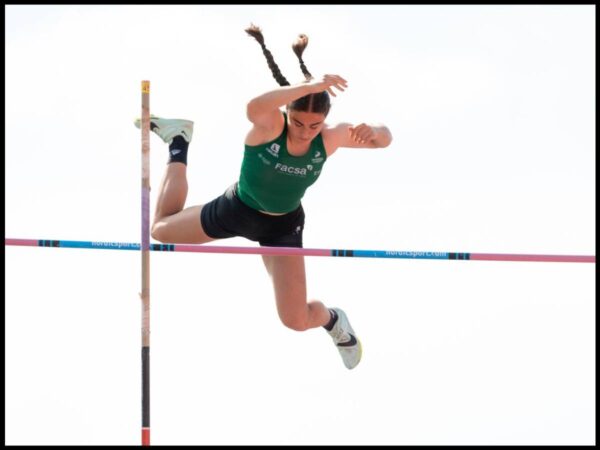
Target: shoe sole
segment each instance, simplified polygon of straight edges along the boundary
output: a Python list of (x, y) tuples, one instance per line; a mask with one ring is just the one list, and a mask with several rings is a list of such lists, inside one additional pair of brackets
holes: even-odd
[(358, 346), (358, 360), (357, 362), (350, 370), (356, 367), (360, 362), (362, 358), (362, 345), (361, 341), (357, 338)]

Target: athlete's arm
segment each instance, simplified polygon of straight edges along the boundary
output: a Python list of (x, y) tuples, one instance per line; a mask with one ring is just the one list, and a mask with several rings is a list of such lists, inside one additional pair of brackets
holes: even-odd
[(341, 91), (347, 86), (346, 81), (342, 77), (335, 75), (326, 75), (321, 79), (303, 83), (296, 86), (284, 86), (265, 93), (251, 100), (247, 105), (247, 117), (253, 125), (246, 137), (245, 144), (250, 145), (257, 145), (275, 139), (282, 131), (284, 127), (284, 118), (280, 108), (300, 98), (313, 93), (322, 92), (326, 90), (334, 96), (333, 87)]
[(334, 87), (342, 92), (347, 85), (346, 80), (337, 75), (325, 75), (319, 80), (313, 80), (309, 82), (302, 83), (296, 86), (284, 86), (265, 93), (251, 100), (247, 106), (247, 117), (256, 126), (269, 129), (274, 128), (280, 123), (281, 117), (280, 108), (300, 98), (310, 94), (327, 91), (332, 95), (336, 96), (332, 88)]
[(323, 137), (328, 156), (341, 147), (352, 148), (381, 148), (389, 146), (392, 140), (392, 136), (390, 130), (384, 125), (380, 124), (374, 125), (370, 125), (363, 123), (355, 126), (348, 123), (341, 123), (337, 125), (323, 130)]

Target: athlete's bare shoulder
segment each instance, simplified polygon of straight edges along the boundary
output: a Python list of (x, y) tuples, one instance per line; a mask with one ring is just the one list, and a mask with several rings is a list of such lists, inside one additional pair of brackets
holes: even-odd
[(269, 142), (277, 138), (283, 131), (285, 123), (284, 124), (285, 119), (283, 113), (278, 109), (276, 114), (272, 115), (271, 119), (262, 121), (253, 122), (252, 126), (247, 135), (245, 141), (245, 145), (254, 146)]

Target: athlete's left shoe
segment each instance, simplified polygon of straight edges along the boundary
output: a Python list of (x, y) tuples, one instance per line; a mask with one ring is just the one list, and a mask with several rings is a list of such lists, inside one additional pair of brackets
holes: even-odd
[[(152, 115), (150, 117), (150, 130), (159, 136), (165, 143), (170, 144), (172, 143), (174, 137), (180, 135), (189, 143), (191, 142), (194, 122), (186, 119), (167, 119)], [(134, 122), (134, 124), (137, 128), (141, 128), (141, 118), (137, 118)]]
[(357, 366), (361, 359), (362, 353), (362, 346), (349, 322), (345, 312), (339, 308), (331, 308), (336, 312), (338, 317), (331, 331), (327, 331), (332, 338), (340, 354), (345, 365), (348, 369), (352, 369)]

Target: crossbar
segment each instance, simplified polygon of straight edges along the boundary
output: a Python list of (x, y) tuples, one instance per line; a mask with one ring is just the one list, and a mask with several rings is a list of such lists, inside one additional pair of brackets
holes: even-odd
[[(369, 250), (322, 249), (282, 247), (244, 247), (186, 244), (163, 244), (151, 243), (149, 251), (182, 252), (234, 254), (301, 256), (346, 257), (404, 259), (440, 260), (483, 261), (541, 262), (561, 262), (596, 263), (596, 255), (557, 255), (523, 254), (480, 253), (421, 251)], [(124, 250), (140, 250), (140, 243), (55, 240), (14, 239), (5, 237), (5, 245), (16, 246), (29, 246), (86, 249)]]

